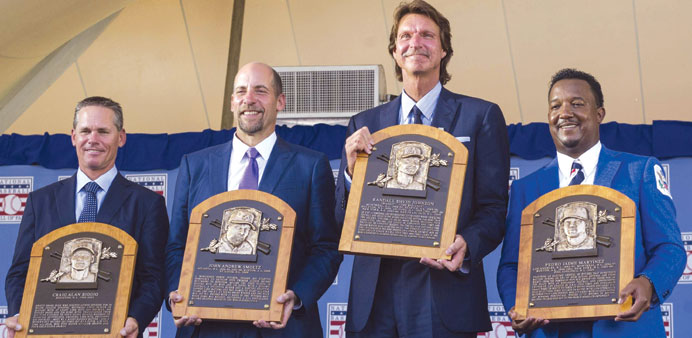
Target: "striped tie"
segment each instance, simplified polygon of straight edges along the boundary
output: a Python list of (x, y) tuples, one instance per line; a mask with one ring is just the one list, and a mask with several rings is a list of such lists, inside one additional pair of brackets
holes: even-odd
[(569, 184), (570, 186), (575, 185), (579, 185), (584, 181), (585, 177), (583, 170), (583, 167), (578, 160), (575, 160), (572, 165), (572, 167), (570, 173), (571, 180)]

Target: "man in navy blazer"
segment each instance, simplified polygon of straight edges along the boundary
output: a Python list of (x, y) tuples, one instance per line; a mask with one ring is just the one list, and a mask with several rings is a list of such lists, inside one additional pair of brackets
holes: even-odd
[(253, 325), (240, 323), (205, 321), (195, 317), (183, 317), (177, 320), (178, 337), (315, 337), (323, 335), (316, 302), (332, 283), (337, 273), (342, 257), (337, 250), (339, 232), (334, 217), (334, 181), (326, 155), (284, 141), (275, 135), (276, 113), (284, 108), (285, 100), (279, 75), (267, 64), (251, 63), (242, 67), (235, 77), (231, 108), (238, 125), (233, 141), (183, 156), (179, 170), (174, 200), (170, 235), (167, 247), (167, 268), (171, 305), (185, 300), (177, 291), (191, 212), (194, 207), (211, 196), (241, 187), (243, 173), (252, 164), (247, 155), (253, 150), (260, 154), (256, 157), (259, 182), (257, 189), (275, 195), (290, 205), (297, 215), (286, 293), (276, 300), (285, 305), (281, 323), (257, 321)]
[[(67, 179), (49, 185), (29, 194), (24, 214), (21, 221), (12, 264), (6, 277), (6, 292), (9, 314), (18, 314), (20, 307), (33, 243), (43, 236), (56, 229), (77, 222), (85, 207), (86, 192), (81, 188), (93, 181), (101, 187), (96, 194), (98, 206), (95, 221), (116, 226), (130, 235), (139, 243), (128, 316), (120, 335), (134, 338), (145, 329), (160, 309), (164, 294), (164, 271), (160, 263), (164, 258), (165, 243), (160, 239), (168, 235), (168, 218), (163, 197), (126, 179), (118, 173), (115, 163), (118, 148), (125, 144), (126, 134), (123, 128), (122, 108), (118, 103), (104, 97), (89, 97), (78, 103), (75, 112), (71, 137), (77, 153), (79, 168), (76, 174)], [(20, 330), (16, 316), (7, 318), (6, 323), (12, 338), (14, 331)]]
[[(549, 92), (549, 111), (548, 115), (550, 131), (557, 150), (557, 157), (544, 167), (512, 184), (505, 236), (497, 277), (497, 286), (504, 305), (512, 319), (516, 318), (513, 308), (515, 304), (521, 213), (525, 207), (541, 196), (555, 189), (572, 184), (594, 184), (610, 187), (623, 193), (633, 200), (637, 208), (635, 250), (635, 274), (627, 286), (621, 290), (619, 296), (621, 302), (631, 295), (634, 300), (632, 307), (611, 320), (553, 323), (541, 318), (528, 318), (522, 322), (512, 321), (512, 327), (519, 333), (526, 333), (534, 337), (665, 337), (660, 306), (670, 294), (684, 270), (686, 255), (681, 239), (681, 234), (675, 219), (675, 208), (661, 164), (654, 158), (613, 151), (601, 145), (599, 138), (599, 127), (605, 115), (602, 90), (599, 83), (592, 75), (573, 69), (563, 69), (553, 76)], [(578, 162), (582, 169), (572, 170), (573, 162)]]
[[(343, 220), (356, 156), (359, 151), (370, 153), (373, 145), (372, 133), (389, 126), (417, 122), (443, 129), (456, 137), (468, 150), (468, 160), (455, 241), (447, 250), (453, 259), (437, 261), (427, 258), (416, 261), (356, 255), (353, 264), (346, 325), (349, 337), (475, 337), (478, 332), (491, 330), (487, 303), (486, 286), (482, 261), (502, 240), (508, 191), (509, 151), (506, 128), (502, 112), (496, 104), (479, 99), (453, 93), (441, 87), (451, 78), (446, 69), (452, 53), (449, 21), (433, 7), (421, 0), (402, 4), (396, 11), (390, 37), (389, 51), (395, 60), (397, 74), (404, 88), (401, 96), (391, 102), (355, 115), (349, 122), (337, 187), (336, 219)], [(456, 191), (451, 187), (451, 193), (462, 193), (460, 189)]]

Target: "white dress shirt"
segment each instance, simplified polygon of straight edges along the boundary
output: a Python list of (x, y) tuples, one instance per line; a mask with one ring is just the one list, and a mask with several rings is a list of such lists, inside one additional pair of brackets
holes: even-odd
[(424, 125), (430, 126), (434, 117), (434, 113), (442, 87), (439, 81), (434, 88), (427, 93), (417, 102), (410, 98), (404, 89), (401, 95), (401, 103), (398, 121), (399, 124), (414, 124), (414, 118), (410, 113), (414, 105), (415, 105), (421, 110), (422, 114), (421, 118)]
[[(86, 203), (87, 196), (87, 192), (82, 190), (85, 185), (92, 180), (80, 169), (77, 170), (77, 177), (75, 200), (75, 219), (78, 220)], [(114, 165), (111, 169), (93, 181), (98, 184), (101, 189), (96, 193), (97, 203), (97, 214), (101, 206), (108, 190), (116, 176), (118, 172), (116, 167)]]
[[(583, 167), (583, 171), (585, 177), (581, 184), (584, 185), (593, 185), (595, 177), (596, 169), (602, 146), (599, 140), (596, 144), (577, 158)], [(559, 169), (559, 186), (560, 188), (568, 186), (571, 180), (570, 174), (573, 163), (576, 159), (564, 154), (557, 152), (557, 157)]]
[[(238, 189), (245, 170), (249, 163), (249, 158), (245, 154), (250, 147), (244, 143), (234, 134), (232, 142), (232, 152), (230, 158), (229, 170), (227, 184), (227, 190), (229, 191)], [(254, 147), (259, 153), (256, 159), (259, 171), (258, 176), (258, 187), (261, 180), (269, 157), (277, 139), (276, 133), (274, 132), (269, 136)]]

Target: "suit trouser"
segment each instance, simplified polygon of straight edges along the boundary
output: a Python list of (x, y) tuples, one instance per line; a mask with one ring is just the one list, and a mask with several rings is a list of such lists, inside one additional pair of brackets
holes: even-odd
[(432, 298), (428, 273), (421, 273), (421, 269), (428, 269), (416, 260), (382, 259), (372, 309), (365, 328), (359, 332), (347, 332), (347, 337), (388, 338), (394, 337), (411, 338), (476, 337), (477, 333), (462, 333), (449, 331), (442, 322)]

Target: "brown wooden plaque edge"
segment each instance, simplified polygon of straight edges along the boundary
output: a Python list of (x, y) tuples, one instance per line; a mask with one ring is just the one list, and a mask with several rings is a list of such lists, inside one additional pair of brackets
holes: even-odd
[(522, 211), (519, 256), (517, 275), (517, 285), (515, 311), (518, 315), (517, 320), (522, 320), (528, 317), (541, 318), (555, 321), (579, 319), (585, 320), (606, 319), (613, 319), (618, 313), (628, 310), (632, 304), (631, 296), (624, 304), (614, 304), (534, 308), (529, 308), (530, 275), (533, 237), (533, 220), (536, 212), (551, 202), (564, 197), (576, 195), (596, 195), (609, 200), (620, 206), (621, 210), (619, 287), (618, 291), (623, 289), (631, 280), (634, 276), (634, 254), (636, 223), (636, 207), (634, 202), (628, 197), (620, 192), (608, 187), (593, 185), (577, 185), (557, 189), (545, 194), (529, 205)]
[(455, 187), (453, 191), (463, 191), (464, 180), (467, 166), (468, 151), (464, 145), (452, 135), (441, 129), (429, 126), (416, 124), (390, 126), (371, 135), (377, 146), (380, 141), (401, 135), (410, 134), (419, 134), (439, 141), (452, 150), (454, 154), (449, 185), (451, 190), (447, 197), (446, 209), (439, 247), (427, 247), (411, 245), (358, 241), (353, 240), (356, 229), (362, 192), (365, 185), (365, 179), (369, 155), (363, 152), (359, 153), (355, 164), (353, 177), (339, 245), (339, 251), (348, 254), (360, 254), (382, 256), (417, 258), (449, 259), (452, 257), (444, 252), (453, 242), (455, 237), (462, 194), (452, 193), (451, 187)]
[[(177, 304), (173, 309), (173, 317), (177, 319), (183, 316), (195, 316), (205, 319), (249, 321), (260, 320), (280, 322), (284, 304), (277, 303), (276, 298), (286, 291), (286, 287), (291, 254), (296, 213), (288, 204), (279, 198), (268, 193), (257, 190), (236, 190), (221, 193), (213, 196), (202, 202), (193, 209), (190, 218), (186, 248), (184, 254), (178, 291), (183, 297), (183, 301)], [(283, 217), (282, 230), (277, 258), (276, 269), (274, 276), (270, 307), (264, 310), (250, 309), (236, 309), (192, 306), (187, 303), (190, 294), (193, 276), (194, 265), (198, 251), (197, 250), (203, 214), (213, 207), (222, 203), (235, 200), (255, 200), (270, 206), (279, 212)]]
[[(77, 223), (65, 226), (52, 231), (39, 239), (32, 245), (31, 256), (20, 310), (19, 321), (24, 330), (16, 332), (15, 338), (28, 337), (28, 333), (34, 299), (44, 248), (50, 243), (65, 236), (75, 233), (88, 232), (104, 234), (117, 240), (124, 245), (115, 302), (113, 308), (110, 333), (97, 334), (59, 335), (59, 337), (70, 338), (111, 337), (117, 334), (124, 325), (127, 317), (137, 251), (137, 242), (126, 232), (114, 226), (103, 223), (93, 222), (85, 223)], [(53, 334), (47, 335), (37, 335), (31, 334), (30, 337), (57, 337)]]

